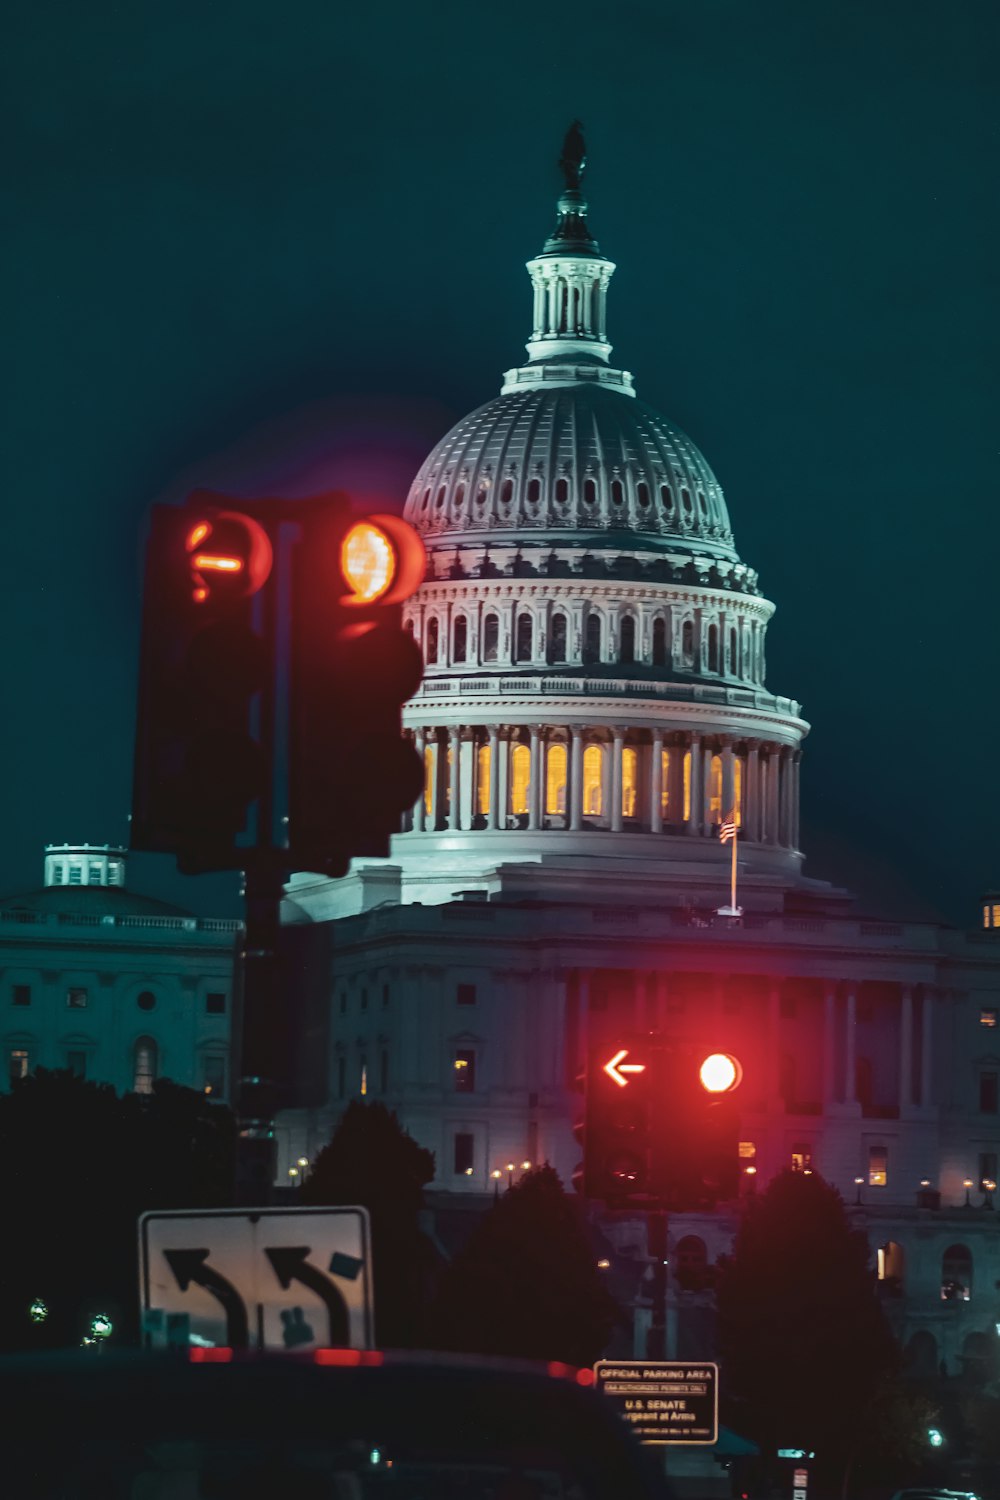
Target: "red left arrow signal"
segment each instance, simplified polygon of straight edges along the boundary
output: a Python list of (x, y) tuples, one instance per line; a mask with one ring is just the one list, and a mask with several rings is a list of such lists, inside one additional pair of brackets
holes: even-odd
[(629, 1080), (623, 1075), (628, 1074), (640, 1073), (646, 1070), (646, 1065), (642, 1064), (623, 1062), (628, 1055), (628, 1049), (621, 1049), (607, 1062), (603, 1066), (606, 1073), (619, 1087), (625, 1087)]

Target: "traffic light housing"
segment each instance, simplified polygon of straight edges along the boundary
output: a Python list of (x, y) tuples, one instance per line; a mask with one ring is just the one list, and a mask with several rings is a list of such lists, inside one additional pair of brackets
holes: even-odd
[(147, 551), (136, 740), (131, 841), (133, 849), (173, 852), (186, 872), (237, 867), (246, 861), (236, 847), (268, 779), (268, 758), (259, 733), (259, 703), (272, 669), (269, 642), (255, 622), (261, 590), (266, 586), (274, 563), (270, 536), (257, 519), (225, 497), (202, 491), (194, 494), (185, 508), (155, 507)]
[(402, 814), (415, 803), (423, 787), (423, 768), (414, 748), (401, 737), (401, 708), (421, 682), (423, 662), (412, 636), (402, 629), (402, 603), (422, 582), (426, 560), (420, 536), (403, 520), (391, 515), (357, 516), (343, 497), (329, 497), (309, 522), (310, 544), (298, 554), (294, 583), (290, 687), (289, 800), (290, 836), (300, 867), (335, 876), (343, 875), (354, 855), (388, 855), (391, 834), (398, 831)]
[(592, 1052), (586, 1080), (586, 1106), (582, 1133), (583, 1169), (575, 1183), (589, 1196), (613, 1207), (663, 1208), (675, 1211), (695, 1211), (737, 1195), (739, 1184), (739, 1091), (743, 1068), (733, 1055), (681, 1040), (642, 1035), (622, 1038), (616, 1045), (603, 1045)]

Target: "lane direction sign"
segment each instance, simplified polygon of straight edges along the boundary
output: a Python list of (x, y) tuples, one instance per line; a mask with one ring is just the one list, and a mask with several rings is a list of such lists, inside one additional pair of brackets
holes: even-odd
[(368, 1211), (359, 1207), (296, 1209), (250, 1209), (149, 1212), (139, 1219), (141, 1303), (145, 1346), (160, 1347), (180, 1341), (202, 1346), (298, 1351), (319, 1347), (371, 1348), (373, 1339), (373, 1298)]
[(594, 1368), (597, 1388), (613, 1401), (619, 1414), (639, 1440), (645, 1444), (712, 1445), (718, 1440), (718, 1365), (713, 1363), (670, 1361), (606, 1361), (598, 1361)]

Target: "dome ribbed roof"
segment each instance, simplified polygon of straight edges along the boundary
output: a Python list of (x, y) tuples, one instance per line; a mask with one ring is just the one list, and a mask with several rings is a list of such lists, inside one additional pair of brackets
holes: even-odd
[(472, 541), (479, 533), (525, 542), (538, 532), (555, 541), (585, 540), (591, 548), (604, 536), (608, 545), (671, 550), (691, 548), (737, 560), (723, 492), (701, 452), (683, 432), (638, 399), (600, 385), (582, 383), (552, 389), (536, 386), (497, 397), (462, 419), (433, 449), (413, 482), (404, 515), (429, 540), (457, 533)]

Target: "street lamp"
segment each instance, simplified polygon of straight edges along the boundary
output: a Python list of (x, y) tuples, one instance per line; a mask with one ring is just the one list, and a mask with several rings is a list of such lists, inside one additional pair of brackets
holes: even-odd
[(856, 1188), (856, 1192), (855, 1205), (862, 1205), (862, 1199), (861, 1190), (864, 1183), (864, 1176), (856, 1176), (854, 1180)]
[(40, 1298), (34, 1298), (29, 1307), (29, 1317), (33, 1323), (39, 1324), (45, 1321), (48, 1316), (48, 1307), (44, 1300)]
[(984, 1178), (981, 1183), (981, 1188), (984, 1195), (983, 1208), (991, 1210), (994, 1208), (992, 1195), (996, 1190), (997, 1185), (995, 1180), (991, 1178)]
[(945, 1439), (941, 1431), (934, 1427), (928, 1429), (927, 1435), (928, 1441), (932, 1447), (939, 1448), (943, 1446)]
[(298, 1181), (300, 1174), (299, 1168), (296, 1166), (288, 1168), (288, 1175), (291, 1180), (291, 1186), (295, 1187), (300, 1185)]
[(507, 1162), (506, 1167), (508, 1178), (508, 1189), (512, 1188), (513, 1182), (513, 1175), (515, 1168), (515, 1162)]
[(974, 1185), (974, 1180), (968, 1177), (963, 1180), (963, 1184), (965, 1191), (964, 1207), (971, 1208), (970, 1192)]

